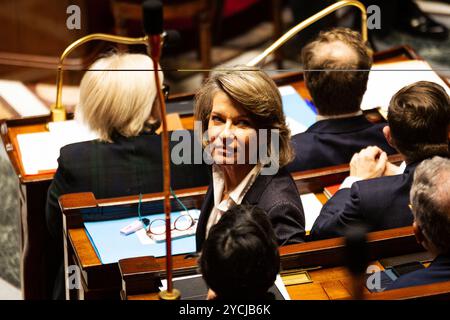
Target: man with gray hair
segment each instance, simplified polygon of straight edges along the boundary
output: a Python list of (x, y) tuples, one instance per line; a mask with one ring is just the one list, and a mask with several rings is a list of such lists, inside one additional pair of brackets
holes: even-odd
[(428, 268), (415, 271), (398, 278), (387, 290), (412, 286), (423, 285), (438, 282), (450, 281), (450, 159), (439, 157), (435, 157), (430, 160), (423, 161), (417, 168), (415, 172), (413, 184), (410, 193), (410, 199), (412, 210), (414, 216), (413, 229), (418, 242), (435, 257), (435, 258)]

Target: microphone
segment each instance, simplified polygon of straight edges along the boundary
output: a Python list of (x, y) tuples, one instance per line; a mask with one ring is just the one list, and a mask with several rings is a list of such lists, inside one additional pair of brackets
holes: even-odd
[(161, 42), (163, 31), (163, 7), (161, 2), (156, 0), (148, 0), (143, 2), (143, 21), (144, 31), (147, 36), (148, 34), (149, 41), (149, 45), (148, 49), (150, 57), (158, 62), (160, 57), (161, 51)]
[(143, 2), (143, 16), (144, 28), (145, 34), (152, 35), (161, 35), (163, 32), (163, 7), (160, 1), (154, 0), (148, 0)]
[[(163, 31), (163, 7), (160, 1), (144, 1), (143, 6), (143, 20), (144, 32), (149, 38), (149, 55), (152, 57), (160, 56), (161, 54), (160, 50), (169, 49), (169, 50), (177, 47), (181, 41), (181, 38), (179, 32), (175, 30), (171, 30)], [(151, 52), (153, 48), (153, 53)]]

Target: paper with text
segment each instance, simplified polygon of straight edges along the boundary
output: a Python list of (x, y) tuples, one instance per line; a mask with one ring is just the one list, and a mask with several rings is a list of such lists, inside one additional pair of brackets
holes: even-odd
[(81, 123), (75, 120), (53, 122), (48, 124), (49, 132), (41, 132), (17, 135), (17, 139), (23, 167), (26, 175), (31, 175), (46, 171), (53, 171), (57, 169), (57, 160), (59, 157), (61, 148), (69, 144), (96, 139), (97, 135)]
[(361, 103), (361, 109), (364, 110), (380, 107), (383, 113), (386, 114), (390, 100), (395, 93), (404, 87), (418, 81), (427, 81), (434, 82), (444, 87), (449, 95), (450, 89), (442, 79), (438, 75), (427, 62), (416, 60), (409, 61), (405, 61), (393, 63), (377, 64), (373, 66), (370, 73), (366, 92)]

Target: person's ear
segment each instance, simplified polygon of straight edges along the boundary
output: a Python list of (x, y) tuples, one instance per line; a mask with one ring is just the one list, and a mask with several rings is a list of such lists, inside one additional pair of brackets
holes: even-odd
[(383, 131), (384, 136), (387, 141), (389, 145), (395, 148), (395, 144), (394, 143), (391, 135), (391, 131), (389, 126), (385, 126), (382, 131)]
[(448, 136), (448, 140), (450, 144), (450, 123), (447, 128)]
[(158, 97), (155, 97), (154, 101), (150, 115), (150, 118), (156, 121), (160, 122), (161, 120), (161, 110), (159, 101)]

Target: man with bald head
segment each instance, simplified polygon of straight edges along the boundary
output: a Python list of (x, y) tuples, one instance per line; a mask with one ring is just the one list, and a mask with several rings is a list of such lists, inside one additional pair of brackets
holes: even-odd
[(422, 285), (446, 281), (450, 281), (450, 159), (439, 157), (435, 157), (430, 160), (423, 161), (416, 169), (410, 195), (411, 208), (414, 216), (413, 228), (417, 240), (425, 249), (431, 253), (434, 259), (428, 268), (409, 273), (397, 279), (388, 289), (389, 290), (412, 286)]
[(304, 75), (306, 84), (318, 113), (317, 122), (303, 133), (293, 136), (292, 140), (296, 155), (295, 159), (287, 168), (292, 172), (330, 166), (349, 162), (353, 154), (370, 145), (378, 146), (388, 154), (392, 154), (397, 152), (386, 142), (382, 130), (386, 123), (375, 124), (368, 121), (360, 109), (362, 98), (366, 90), (369, 72), (372, 64), (372, 58), (371, 51), (363, 41), (359, 33), (346, 28), (339, 28), (325, 32), (321, 32), (317, 38), (302, 50), (302, 59), (305, 71)]

